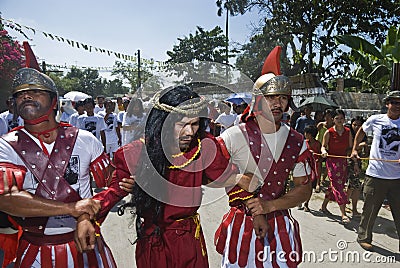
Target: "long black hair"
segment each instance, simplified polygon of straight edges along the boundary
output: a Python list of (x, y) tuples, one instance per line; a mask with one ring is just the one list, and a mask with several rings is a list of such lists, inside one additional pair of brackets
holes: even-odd
[[(138, 239), (142, 238), (144, 234), (143, 223), (142, 219), (146, 216), (151, 218), (156, 227), (163, 210), (163, 203), (159, 200), (164, 200), (167, 187), (165, 179), (159, 180), (160, 176), (165, 178), (167, 167), (171, 164), (167, 158), (165, 152), (166, 148), (173, 140), (174, 134), (173, 132), (175, 123), (181, 120), (186, 115), (172, 112), (171, 113), (161, 109), (153, 107), (149, 113), (145, 121), (144, 133), (145, 145), (143, 148), (139, 168), (136, 174), (136, 182), (133, 188), (131, 202), (125, 205), (135, 207), (136, 226)], [(176, 107), (183, 103), (187, 104), (193, 101), (199, 101), (200, 96), (187, 85), (183, 85), (163, 90), (160, 95), (159, 103), (171, 106)], [(197, 115), (192, 116), (200, 116), (200, 125), (197, 134), (200, 139), (204, 137), (207, 124), (207, 107)], [(143, 137), (143, 134), (139, 134), (136, 138)], [(154, 232), (159, 232), (159, 228), (156, 228)]]

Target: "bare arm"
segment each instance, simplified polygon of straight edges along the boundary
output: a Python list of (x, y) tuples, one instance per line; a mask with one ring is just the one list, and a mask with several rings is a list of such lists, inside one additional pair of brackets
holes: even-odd
[(321, 154), (324, 158), (326, 157), (328, 153), (327, 150), (329, 149), (328, 146), (330, 138), (330, 135), (328, 131), (327, 130), (324, 134), (322, 142), (321, 150)]
[(277, 199), (268, 201), (260, 198), (254, 198), (249, 200), (245, 203), (247, 207), (251, 212), (254, 217), (261, 214), (266, 214), (278, 210), (282, 210), (291, 208), (296, 206), (301, 203), (306, 201), (310, 198), (312, 191), (312, 186), (310, 182), (304, 183), (309, 179), (305, 176), (293, 178), (295, 188), (289, 191), (288, 193)]
[(349, 146), (347, 150), (346, 151), (346, 152), (348, 156), (352, 154), (353, 142), (353, 138), (351, 132), (349, 134)]
[(359, 158), (358, 153), (360, 144), (364, 138), (366, 134), (363, 130), (364, 129), (360, 128), (359, 129), (356, 134), (355, 137), (351, 156), (354, 158)]
[(254, 176), (254, 175), (250, 173), (245, 173), (247, 174), (233, 174), (226, 180), (224, 182), (214, 181), (209, 180), (209, 184), (207, 184), (207, 186), (213, 188), (232, 187), (236, 185), (248, 192), (253, 192), (257, 189), (258, 185), (258, 178)]
[(45, 217), (61, 215), (70, 215), (74, 217), (78, 217), (83, 214), (88, 213), (92, 219), (100, 208), (100, 202), (90, 199), (84, 199), (77, 202), (69, 203), (65, 203), (57, 201), (45, 199), (31, 194), (25, 191), (19, 191), (16, 186), (13, 186), (10, 192), (0, 196), (0, 210), (10, 215), (24, 217), (36, 217), (41, 216)]
[(101, 140), (104, 148), (104, 152), (106, 149), (106, 138), (104, 130), (101, 130), (100, 133)]

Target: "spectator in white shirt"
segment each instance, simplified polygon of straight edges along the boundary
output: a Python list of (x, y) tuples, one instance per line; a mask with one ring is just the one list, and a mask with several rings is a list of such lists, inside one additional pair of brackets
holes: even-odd
[(107, 129), (103, 132), (105, 132), (106, 140), (106, 152), (112, 159), (114, 153), (119, 147), (121, 144), (121, 138), (120, 129), (118, 126), (117, 120), (117, 116), (114, 112), (116, 104), (112, 100), (108, 99), (106, 99), (105, 104), (105, 108), (106, 108), (105, 112), (100, 112), (99, 115), (103, 115), (104, 116), (104, 120), (107, 127)]
[(104, 107), (105, 97), (102, 95), (98, 95), (96, 99), (97, 103), (94, 108), (94, 113), (97, 114), (102, 111), (105, 111), (105, 105)]
[(0, 117), (5, 121), (8, 127), (8, 131), (7, 132), (16, 127), (24, 125), (24, 123), (23, 119), (19, 116), (16, 115), (16, 112), (14, 108), (14, 102), (12, 97), (9, 97), (6, 101), (6, 105), (7, 103), (8, 110), (4, 111), (5, 112), (0, 113)]
[(77, 120), (80, 115), (85, 114), (85, 110), (84, 106), (85, 102), (83, 101), (79, 101), (75, 103), (74, 107), (77, 112), (71, 115), (69, 120), (69, 124), (76, 127), (77, 125)]
[(140, 130), (139, 128), (142, 122), (143, 119), (144, 121), (145, 115), (143, 105), (141, 100), (137, 98), (132, 98), (126, 112), (123, 117), (122, 126), (123, 136), (122, 145), (124, 145), (130, 142), (135, 139), (136, 139), (135, 135), (137, 134), (136, 132)]
[(221, 134), (227, 129), (232, 126), (233, 126), (237, 116), (236, 114), (231, 112), (231, 104), (228, 102), (220, 102), (219, 108), (221, 113), (215, 121), (215, 123), (220, 125), (221, 127)]
[(86, 113), (79, 116), (77, 120), (77, 126), (79, 129), (83, 129), (88, 131), (90, 132), (100, 140), (103, 144), (104, 148), (106, 148), (106, 137), (104, 132), (107, 128), (104, 119), (105, 118), (100, 115), (96, 114), (94, 114), (94, 108), (95, 104), (93, 99), (91, 98), (85, 100), (85, 105), (84, 105)]

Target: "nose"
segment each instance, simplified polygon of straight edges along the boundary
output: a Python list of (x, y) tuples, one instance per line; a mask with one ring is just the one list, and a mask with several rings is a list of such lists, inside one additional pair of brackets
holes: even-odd
[(17, 96), (17, 98), (24, 99), (32, 99), (32, 95), (30, 91), (21, 91), (23, 92), (19, 92)]
[(280, 96), (274, 96), (274, 97), (270, 99), (270, 101), (274, 108), (275, 107), (281, 107), (282, 105), (282, 98), (281, 100)]
[(187, 124), (189, 125), (185, 125), (182, 129), (181, 132), (183, 136), (193, 136), (194, 134), (193, 126), (191, 124)]

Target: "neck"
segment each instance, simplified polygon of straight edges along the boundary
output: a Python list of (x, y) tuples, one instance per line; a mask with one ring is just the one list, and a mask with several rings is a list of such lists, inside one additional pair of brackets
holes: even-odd
[[(42, 140), (46, 143), (50, 143), (54, 142), (57, 136), (58, 131), (57, 128), (59, 124), (57, 123), (53, 117), (49, 118), (49, 121), (45, 121), (37, 124), (32, 125), (28, 124), (25, 124), (24, 127), (29, 133)], [(44, 133), (43, 135), (39, 133)]]
[(343, 126), (334, 125), (334, 128), (335, 130), (340, 132), (340, 131), (344, 130), (344, 126), (342, 125)]
[(263, 134), (269, 134), (277, 132), (280, 128), (281, 124), (280, 121), (276, 122), (273, 122), (263, 116), (257, 116), (256, 119), (258, 123), (260, 129)]
[(400, 114), (394, 114), (389, 111), (388, 112), (387, 114), (390, 119), (395, 120), (399, 119), (400, 118)]

